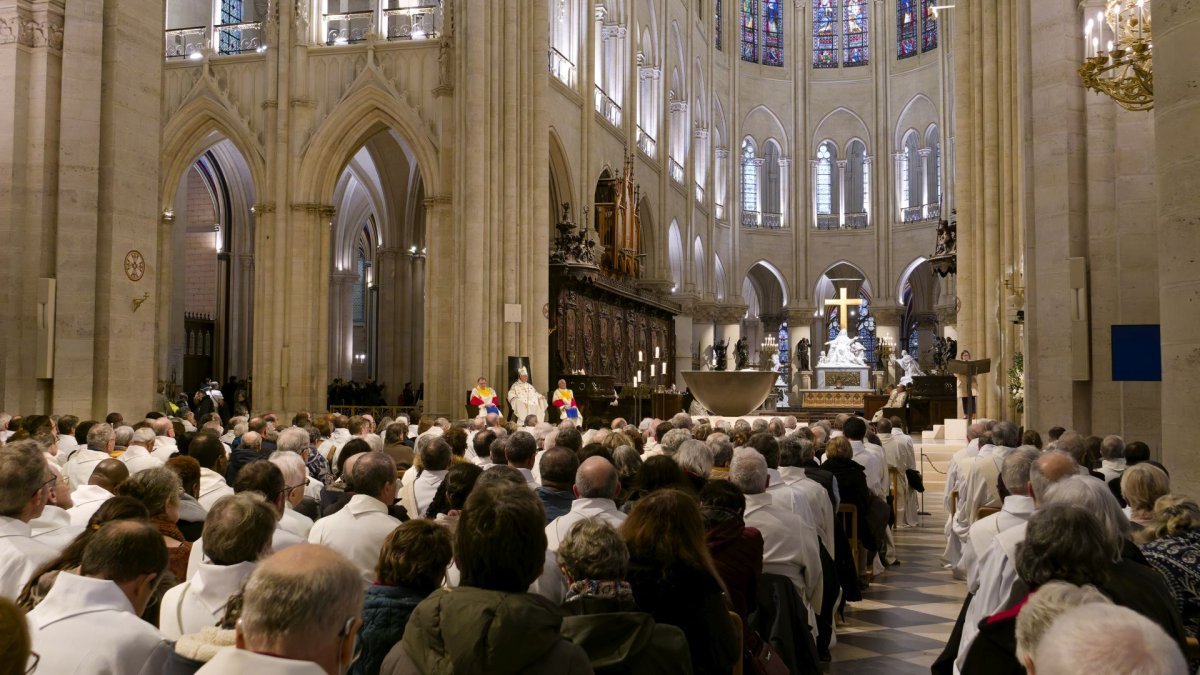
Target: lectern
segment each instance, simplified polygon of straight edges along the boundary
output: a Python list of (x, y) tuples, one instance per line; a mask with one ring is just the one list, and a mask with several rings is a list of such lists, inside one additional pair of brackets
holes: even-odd
[[(990, 372), (992, 368), (990, 359), (980, 359), (982, 360), (968, 361), (950, 360), (947, 365), (949, 371), (957, 375), (964, 375), (967, 379), (965, 391), (968, 397), (973, 396), (974, 386), (974, 379), (976, 375)], [(973, 422), (974, 411), (975, 406), (973, 405), (967, 410), (968, 418), (968, 426)]]

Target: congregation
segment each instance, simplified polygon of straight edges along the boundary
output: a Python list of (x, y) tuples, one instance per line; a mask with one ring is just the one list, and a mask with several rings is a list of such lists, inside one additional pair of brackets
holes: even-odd
[[(901, 564), (894, 531), (917, 526), (920, 482), (914, 442), (900, 418), (837, 417), (802, 426), (792, 417), (726, 421), (679, 415), (632, 424), (512, 423), (491, 415), (462, 421), (300, 413), (286, 421), (273, 414), (224, 419), (216, 412), (175, 418), (152, 412), (139, 421), (0, 414), (0, 673), (385, 673), (815, 673), (826, 667), (846, 610), (885, 569)], [(1039, 434), (1006, 421), (979, 420), (946, 471), (946, 573), (966, 580), (968, 595), (934, 673), (1110, 673), (1180, 675), (1197, 672), (1196, 636), (1200, 630), (1200, 509), (1193, 498), (1172, 491), (1167, 467), (1152, 460), (1145, 444), (1051, 428), (1045, 447)]]

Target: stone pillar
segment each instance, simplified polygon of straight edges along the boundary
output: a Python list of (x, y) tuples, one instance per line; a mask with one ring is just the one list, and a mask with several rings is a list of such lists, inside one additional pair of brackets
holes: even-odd
[(329, 286), (330, 290), (329, 297), (330, 308), (328, 320), (329, 330), (328, 356), (330, 365), (328, 379), (332, 380), (336, 378), (351, 379), (353, 375), (354, 358), (353, 311), (353, 290), (359, 279), (355, 271), (339, 271), (331, 274)]
[[(793, 407), (799, 402), (799, 390), (811, 388), (811, 373), (815, 363), (815, 353), (812, 345), (813, 339), (813, 333), (812, 324), (815, 308), (810, 306), (801, 306), (788, 309), (787, 314), (790, 344), (791, 389), (789, 395), (794, 402)], [(810, 343), (807, 353), (809, 361), (807, 370), (802, 370), (799, 344), (801, 339), (808, 339)]]
[(1200, 71), (1200, 53), (1194, 48), (1200, 36), (1200, 4), (1186, 0), (1161, 0), (1155, 3), (1155, 121), (1158, 200), (1159, 283), (1163, 377), (1161, 391), (1163, 430), (1162, 462), (1170, 469), (1176, 491), (1193, 493), (1200, 484), (1200, 461), (1194, 451), (1194, 426), (1195, 402), (1200, 399), (1200, 381), (1195, 377), (1200, 367), (1200, 267), (1196, 266), (1200, 242), (1200, 230), (1197, 220), (1200, 209), (1200, 156), (1196, 151), (1200, 130), (1200, 94), (1196, 90), (1195, 74)]
[(399, 299), (407, 294), (407, 284), (401, 285), (400, 261), (407, 259), (403, 252), (396, 248), (384, 247), (377, 250), (374, 280), (378, 290), (378, 310), (376, 319), (378, 326), (377, 359), (375, 363), (376, 380), (387, 387), (385, 397), (390, 400), (403, 389), (402, 369), (399, 363), (412, 344), (400, 337), (404, 327), (404, 302)]
[(928, 214), (926, 207), (930, 204), (929, 183), (930, 169), (929, 162), (932, 150), (929, 148), (921, 148), (918, 152), (921, 162), (922, 216), (926, 217)]
[(837, 176), (832, 179), (836, 182), (838, 197), (838, 203), (836, 206), (839, 217), (839, 226), (844, 229), (846, 225), (845, 212), (846, 192), (845, 179), (845, 175), (847, 164), (847, 160), (839, 160), (836, 162)]
[(668, 382), (664, 377), (664, 385), (668, 387), (675, 383), (682, 390), (685, 385), (684, 378), (680, 376), (681, 371), (692, 370), (691, 346), (694, 340), (694, 329), (700, 327), (693, 323), (693, 317), (682, 315), (674, 316), (675, 330), (674, 359), (674, 379)]
[[(870, 312), (876, 322), (877, 350), (885, 343), (891, 346), (894, 352), (888, 357), (899, 357), (899, 351), (904, 348), (901, 344), (900, 325), (906, 308), (898, 306), (883, 306), (881, 307), (871, 307)], [(893, 375), (894, 366), (889, 362), (884, 364), (883, 370), (885, 373), (884, 384), (894, 383), (896, 379)], [(874, 370), (877, 364), (871, 364)]]
[(694, 311), (692, 321), (692, 340), (689, 347), (689, 357), (688, 370), (692, 367), (690, 360), (693, 354), (699, 356), (701, 363), (700, 370), (710, 370), (710, 364), (705, 361), (705, 350), (714, 343), (714, 324), (711, 304), (697, 307)]

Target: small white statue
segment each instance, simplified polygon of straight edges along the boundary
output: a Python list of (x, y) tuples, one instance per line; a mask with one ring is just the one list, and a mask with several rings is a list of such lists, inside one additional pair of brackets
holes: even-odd
[(892, 362), (899, 366), (903, 370), (904, 374), (899, 383), (907, 387), (912, 385), (914, 377), (926, 375), (920, 368), (919, 361), (906, 351), (902, 351), (899, 359), (892, 357)]

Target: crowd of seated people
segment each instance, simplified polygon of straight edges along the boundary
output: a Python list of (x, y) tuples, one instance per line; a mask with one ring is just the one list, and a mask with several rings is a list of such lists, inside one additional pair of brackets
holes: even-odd
[[(0, 415), (0, 660), (44, 672), (167, 673), (702, 673), (820, 672), (845, 609), (878, 574), (900, 562), (894, 530), (916, 525), (913, 443), (898, 419), (865, 420), (849, 414), (803, 426), (791, 418), (727, 421), (685, 415), (597, 426), (435, 418), (394, 419), (303, 413), (191, 419), (151, 414), (141, 420)], [(1096, 663), (1096, 672), (1184, 673), (1188, 642), (1200, 626), (1200, 510), (1189, 497), (1172, 492), (1166, 470), (1117, 437), (1090, 440), (1067, 430), (1051, 430), (1047, 449), (1021, 445), (1017, 425), (983, 421), (971, 427), (971, 443), (954, 459), (948, 536), (951, 573), (966, 578), (970, 593), (936, 672), (1075, 673), (1073, 663)], [(1096, 631), (1120, 631), (1120, 644), (1079, 646)], [(1094, 602), (1115, 605), (1104, 613), (1081, 611)]]

